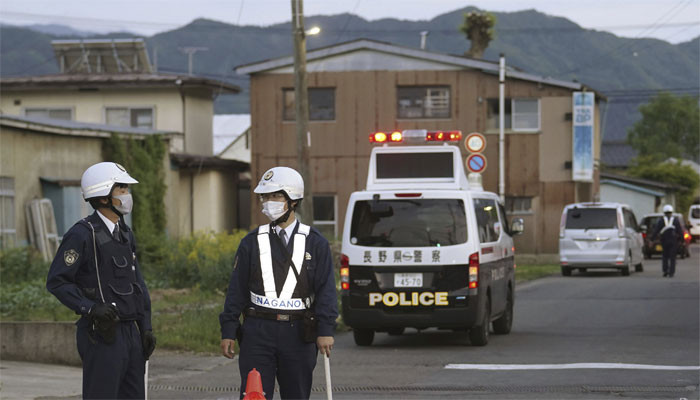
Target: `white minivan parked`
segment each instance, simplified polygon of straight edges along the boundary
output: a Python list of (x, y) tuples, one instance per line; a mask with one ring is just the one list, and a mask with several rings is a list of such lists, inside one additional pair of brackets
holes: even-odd
[(643, 238), (635, 217), (631, 209), (625, 204), (611, 203), (582, 203), (570, 204), (565, 207), (562, 214), (560, 226), (559, 254), (562, 275), (570, 276), (573, 268), (583, 272), (593, 268), (610, 268), (619, 269), (624, 276), (628, 276), (632, 266), (638, 272), (643, 271)]

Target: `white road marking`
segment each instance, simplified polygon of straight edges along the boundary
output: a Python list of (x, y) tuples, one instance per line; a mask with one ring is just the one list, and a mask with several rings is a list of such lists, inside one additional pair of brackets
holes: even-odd
[(574, 369), (624, 369), (647, 370), (700, 370), (700, 366), (683, 366), (661, 365), (633, 364), (617, 363), (571, 363), (567, 364), (447, 364), (444, 369), (477, 370), (551, 370)]

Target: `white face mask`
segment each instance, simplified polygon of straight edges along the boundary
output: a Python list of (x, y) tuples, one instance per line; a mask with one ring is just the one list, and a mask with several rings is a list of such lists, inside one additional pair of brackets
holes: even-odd
[(133, 200), (132, 195), (129, 193), (127, 194), (111, 196), (114, 198), (120, 200), (121, 204), (120, 205), (116, 205), (113, 207), (123, 215), (129, 214), (132, 210), (133, 206)]
[(281, 201), (267, 201), (262, 203), (262, 213), (268, 217), (271, 221), (275, 221), (284, 215), (286, 211), (285, 208), (285, 202)]

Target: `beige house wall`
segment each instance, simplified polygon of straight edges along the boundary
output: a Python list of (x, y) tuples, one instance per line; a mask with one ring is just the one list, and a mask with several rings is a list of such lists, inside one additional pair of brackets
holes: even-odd
[(193, 92), (184, 96), (185, 112), (184, 118), (185, 124), (185, 147), (184, 152), (190, 154), (209, 155), (213, 155), (213, 100), (209, 92)]
[[(40, 91), (32, 90), (23, 91), (5, 90), (0, 98), (0, 106), (4, 114), (17, 115), (24, 115), (24, 110), (28, 108), (73, 108), (73, 120), (82, 122), (106, 124), (105, 108), (110, 107), (154, 108), (155, 124), (154, 129), (179, 132), (183, 132), (182, 103), (178, 91), (174, 89), (165, 89), (151, 88), (139, 89), (134, 87), (121, 89), (101, 89), (93, 91), (61, 90), (44, 89)], [(19, 100), (19, 105), (15, 104)]]
[(236, 227), (236, 194), (237, 182), (235, 177), (236, 173), (209, 169), (200, 172), (196, 171), (181, 170), (179, 177), (179, 214), (184, 217), (180, 219), (178, 224), (181, 234), (200, 231), (230, 232)]
[(191, 89), (180, 91), (176, 88), (169, 89), (159, 88), (129, 88), (102, 88), (92, 91), (61, 89), (23, 90), (4, 90), (0, 100), (0, 109), (3, 113), (11, 115), (24, 115), (27, 108), (71, 108), (74, 121), (102, 124), (106, 123), (106, 108), (113, 107), (150, 108), (154, 109), (154, 125), (153, 129), (172, 132), (185, 132), (184, 138), (174, 137), (170, 144), (170, 151), (212, 156), (212, 141), (213, 99), (210, 91), (201, 89)]
[(14, 207), (16, 238), (17, 243), (26, 244), (29, 240), (25, 215), (25, 207), (30, 200), (43, 198), (40, 177), (48, 177), (69, 180), (80, 180), (85, 169), (94, 164), (102, 161), (102, 139), (95, 138), (60, 136), (51, 134), (29, 133), (21, 130), (5, 127), (0, 127), (0, 176), (14, 178)]

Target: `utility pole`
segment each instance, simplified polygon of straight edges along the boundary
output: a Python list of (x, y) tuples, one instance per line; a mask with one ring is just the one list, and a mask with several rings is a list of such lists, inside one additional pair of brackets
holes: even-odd
[(297, 139), (297, 162), (300, 173), (304, 181), (304, 199), (298, 212), (306, 224), (313, 225), (313, 214), (312, 181), (309, 163), (310, 141), (310, 133), (308, 129), (309, 112), (308, 93), (308, 83), (306, 69), (306, 48), (303, 15), (303, 0), (291, 0), (292, 12), (292, 31), (294, 42), (294, 60), (296, 125)]
[(499, 186), (499, 196), (502, 203), (505, 204), (505, 135), (504, 131), (505, 119), (505, 60), (505, 56), (501, 52), (499, 63)]
[(201, 51), (208, 51), (208, 47), (180, 47), (177, 49), (188, 55), (188, 74), (192, 76), (193, 68), (193, 56), (196, 52)]

